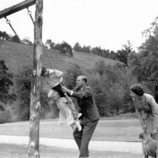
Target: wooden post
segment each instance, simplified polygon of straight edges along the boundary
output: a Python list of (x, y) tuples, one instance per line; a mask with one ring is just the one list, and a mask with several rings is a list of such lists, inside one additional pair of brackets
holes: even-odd
[(26, 0), (24, 1), (1, 11), (0, 12), (0, 19), (24, 9), (36, 3), (35, 21), (34, 28), (34, 44), (33, 63), (33, 79), (31, 88), (31, 92), (30, 111), (30, 124), (29, 143), (28, 158), (40, 158), (39, 147), (39, 141), (40, 113), (41, 106), (40, 103), (41, 80), (42, 61), (42, 54), (43, 56), (42, 49), (42, 29), (43, 19), (42, 15), (43, 11), (43, 0)]
[(41, 107), (40, 102), (41, 81), (42, 60), (42, 28), (43, 20), (42, 16), (43, 10), (43, 0), (36, 0), (35, 22), (34, 31), (34, 44), (33, 63), (33, 79), (31, 88), (31, 92), (30, 111), (30, 125), (29, 144), (28, 157), (31, 158), (40, 158), (39, 147), (39, 137), (40, 119), (40, 111)]

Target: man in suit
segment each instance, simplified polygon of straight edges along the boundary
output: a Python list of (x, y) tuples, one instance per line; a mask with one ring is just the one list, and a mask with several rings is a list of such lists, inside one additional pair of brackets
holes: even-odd
[(89, 143), (91, 139), (95, 129), (98, 123), (99, 119), (99, 113), (96, 105), (94, 99), (93, 93), (91, 89), (87, 84), (87, 77), (82, 75), (80, 77), (79, 75), (76, 81), (76, 87), (72, 90), (69, 89), (65, 87), (62, 87), (62, 90), (67, 93), (71, 96), (77, 99), (78, 104), (81, 110), (80, 112), (82, 113), (81, 119), (82, 131), (74, 130), (73, 135), (78, 147), (80, 152), (79, 157), (80, 158), (85, 158), (89, 157), (89, 151), (88, 149)]

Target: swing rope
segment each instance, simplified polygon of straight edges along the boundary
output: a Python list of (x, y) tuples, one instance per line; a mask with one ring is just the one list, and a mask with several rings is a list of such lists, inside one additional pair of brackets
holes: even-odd
[(6, 22), (10, 27), (16, 36), (18, 36), (16, 32), (12, 26), (10, 22), (11, 21), (6, 18), (8, 17), (5, 17), (6, 21)]
[(12, 25), (10, 21), (11, 20), (6, 19), (8, 18), (6, 17), (5, 16), (6, 22), (10, 27), (14, 33), (18, 38), (20, 41), (21, 45), (26, 51), (31, 59), (33, 60), (31, 55), (29, 51), (24, 45), (21, 41), (18, 35)]
[(34, 19), (33, 21), (32, 12), (28, 9), (30, 8), (27, 8), (28, 14), (30, 17), (33, 24), (35, 24)]

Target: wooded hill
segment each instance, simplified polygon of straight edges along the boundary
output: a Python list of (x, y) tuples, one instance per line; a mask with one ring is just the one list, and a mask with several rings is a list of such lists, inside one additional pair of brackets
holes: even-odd
[[(86, 74), (89, 80), (89, 85), (93, 87), (94, 95), (101, 117), (112, 116), (116, 114), (129, 112), (133, 111), (133, 107), (131, 107), (131, 100), (129, 96), (129, 87), (135, 80), (126, 67), (122, 64), (117, 61), (109, 59), (99, 56), (81, 52), (74, 52), (73, 56), (67, 56), (56, 50), (48, 49), (44, 48), (43, 55), (43, 64), (51, 69), (53, 63), (54, 68), (61, 70), (65, 73), (64, 80), (64, 84), (71, 89), (75, 86), (76, 77), (80, 74)], [(29, 119), (31, 79), (32, 73), (32, 69), (27, 67), (33, 64), (32, 60), (33, 48), (32, 46), (22, 45), (18, 43), (14, 43), (9, 41), (0, 40), (0, 59), (5, 61), (6, 66), (13, 75), (11, 79), (13, 82), (13, 87), (11, 84), (11, 97), (9, 96), (13, 101), (12, 103), (7, 100), (5, 96), (10, 94), (8, 93), (4, 96), (4, 100), (7, 102), (6, 107), (10, 110), (4, 110), (2, 119), (0, 116), (0, 122), (6, 122), (22, 120), (27, 120)], [(41, 113), (41, 118), (52, 118), (57, 117), (58, 113), (58, 108), (47, 98), (47, 93), (50, 88), (45, 82), (42, 82), (41, 101), (42, 108)], [(7, 71), (2, 69), (5, 73)], [(2, 77), (6, 77), (3, 74)], [(6, 89), (9, 90), (9, 88)]]
[[(74, 64), (76, 64), (80, 66), (82, 70), (83, 69), (92, 68), (97, 61), (102, 60), (108, 65), (108, 64), (112, 65), (118, 62), (116, 61), (102, 57), (95, 55), (79, 52), (74, 52), (73, 58), (62, 54), (58, 51), (44, 48), (43, 55), (43, 65), (48, 66), (46, 67), (52, 68), (52, 64), (57, 69), (61, 70), (65, 72), (68, 68)], [(1, 60), (5, 60), (6, 64), (10, 71), (16, 74), (21, 70), (23, 66), (27, 66), (32, 65), (33, 62), (32, 61), (33, 47), (31, 46), (25, 45), (21, 45), (21, 44), (8, 41), (0, 40), (0, 58)]]

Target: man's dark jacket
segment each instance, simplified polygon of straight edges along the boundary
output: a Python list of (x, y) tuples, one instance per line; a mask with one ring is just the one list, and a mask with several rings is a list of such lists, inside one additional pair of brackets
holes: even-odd
[(84, 86), (84, 87), (80, 89), (74, 88), (73, 91), (72, 97), (73, 97), (77, 98), (78, 104), (81, 110), (80, 112), (82, 113), (82, 118), (80, 118), (84, 121), (85, 121), (89, 120), (94, 121), (99, 119), (99, 113), (96, 105), (94, 99), (93, 93), (90, 87), (88, 86)]

